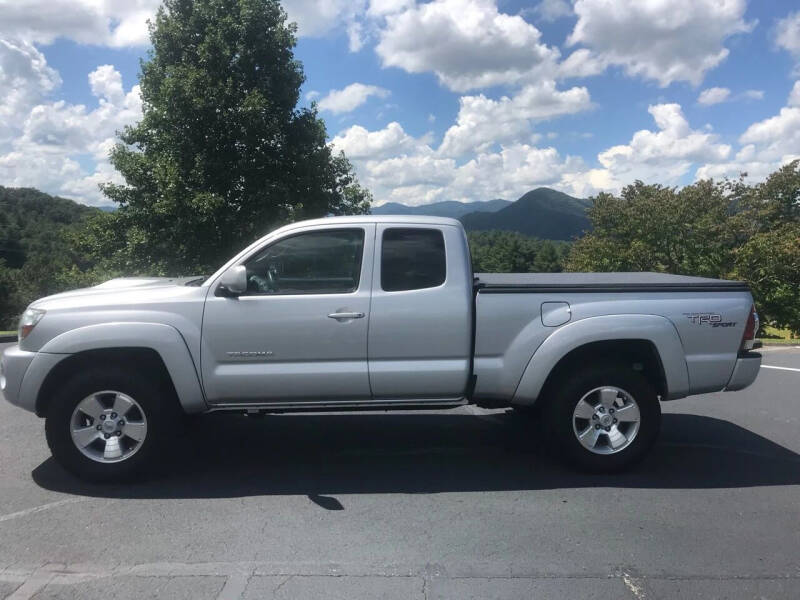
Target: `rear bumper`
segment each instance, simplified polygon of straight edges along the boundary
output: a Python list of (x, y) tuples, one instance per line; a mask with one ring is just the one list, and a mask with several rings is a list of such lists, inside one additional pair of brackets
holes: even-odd
[(746, 388), (754, 382), (759, 372), (762, 358), (761, 354), (753, 352), (748, 352), (738, 357), (733, 372), (729, 381), (725, 388), (725, 391), (736, 391)]
[(32, 411), (36, 410), (33, 405), (29, 406), (22, 402), (20, 394), (24, 377), (29, 367), (36, 355), (36, 352), (29, 352), (21, 350), (17, 344), (6, 349), (0, 360), (0, 391), (10, 403)]

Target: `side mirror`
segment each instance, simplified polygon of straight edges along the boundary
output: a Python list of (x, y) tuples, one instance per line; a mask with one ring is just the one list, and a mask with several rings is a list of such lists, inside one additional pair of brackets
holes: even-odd
[(246, 267), (242, 265), (238, 265), (230, 268), (224, 272), (220, 279), (220, 287), (226, 291), (229, 295), (236, 296), (243, 294), (247, 291), (247, 278)]

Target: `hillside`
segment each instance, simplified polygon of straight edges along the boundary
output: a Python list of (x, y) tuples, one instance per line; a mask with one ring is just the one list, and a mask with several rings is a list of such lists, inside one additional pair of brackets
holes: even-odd
[(391, 202), (372, 208), (372, 214), (379, 215), (391, 214), (396, 215), (421, 215), (457, 218), (472, 212), (494, 212), (502, 209), (510, 205), (510, 201), (499, 199), (487, 201), (470, 203), (454, 201), (444, 201), (421, 206), (410, 206), (395, 202)]
[(56, 249), (61, 243), (61, 234), (65, 228), (80, 222), (98, 210), (64, 198), (52, 196), (31, 188), (7, 188), (0, 185), (0, 257), (8, 268), (21, 268), (29, 256), (36, 254), (43, 254)]
[(586, 215), (586, 210), (590, 205), (590, 201), (573, 197), (549, 188), (538, 188), (525, 194), (515, 202), (500, 210), (492, 213), (480, 212), (472, 212), (460, 218), (467, 231), (487, 231), (491, 230), (512, 231), (543, 239), (558, 240), (571, 240), (590, 228), (590, 223)]

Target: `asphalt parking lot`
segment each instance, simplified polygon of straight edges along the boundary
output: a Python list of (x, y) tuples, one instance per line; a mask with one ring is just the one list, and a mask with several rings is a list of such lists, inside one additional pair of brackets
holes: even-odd
[(469, 408), (431, 413), (272, 416), (253, 420), (236, 414), (202, 417), (189, 436), (177, 437), (163, 476), (141, 484), (97, 486), (74, 481), (49, 458), (42, 420), (0, 401), (0, 597), (21, 598), (343, 598), (433, 599), (438, 598), (633, 598), (800, 598), (800, 348), (766, 349), (763, 369), (754, 386), (741, 392), (714, 394), (665, 403), (662, 436), (652, 455), (633, 471), (615, 476), (590, 476), (566, 470), (537, 441), (537, 425), (505, 412)]

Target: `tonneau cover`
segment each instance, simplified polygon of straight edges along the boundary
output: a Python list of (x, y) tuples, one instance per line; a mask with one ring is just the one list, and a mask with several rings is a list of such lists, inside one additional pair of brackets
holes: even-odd
[(608, 273), (475, 273), (475, 286), (478, 291), (484, 293), (504, 293), (541, 291), (604, 292), (679, 291), (750, 291), (745, 282), (650, 272), (612, 272)]

